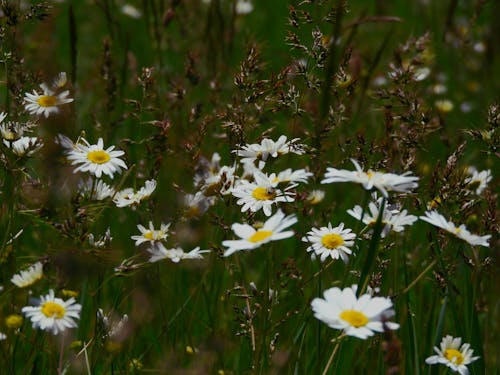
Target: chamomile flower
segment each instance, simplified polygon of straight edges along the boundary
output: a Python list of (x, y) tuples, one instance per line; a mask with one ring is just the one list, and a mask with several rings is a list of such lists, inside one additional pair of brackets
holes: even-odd
[(25, 270), (19, 272), (19, 273), (12, 276), (11, 281), (15, 285), (20, 288), (24, 288), (32, 285), (43, 277), (43, 266), (41, 262), (36, 262)]
[(42, 140), (36, 137), (22, 137), (12, 142), (5, 140), (3, 140), (4, 145), (12, 150), (14, 154), (20, 157), (27, 156), (31, 156), (40, 149), (43, 145)]
[(479, 245), (480, 246), (490, 247), (488, 241), (491, 235), (487, 235), (481, 236), (470, 233), (467, 229), (464, 224), (463, 224), (458, 227), (452, 222), (447, 220), (441, 215), (436, 211), (427, 211), (424, 216), (419, 216), (420, 219), (440, 228), (448, 232), (465, 241), (473, 246)]
[(341, 258), (346, 264), (348, 261), (348, 256), (352, 254), (352, 250), (350, 249), (354, 244), (354, 240), (356, 236), (351, 229), (345, 228), (343, 223), (336, 227), (332, 227), (330, 222), (327, 227), (313, 228), (302, 239), (302, 241), (310, 243), (310, 245), (307, 249), (308, 252), (314, 252), (314, 256), (319, 256), (321, 261), (324, 262), (329, 257), (336, 259)]
[(210, 197), (205, 196), (202, 192), (197, 192), (194, 194), (186, 194), (184, 197), (184, 203), (186, 214), (186, 216), (191, 217), (198, 217), (202, 215), (207, 211), (209, 207), (215, 204), (216, 198), (212, 196)]
[(270, 177), (260, 171), (256, 171), (254, 175), (254, 181), (250, 182), (246, 180), (239, 180), (238, 184), (234, 187), (232, 193), (235, 197), (239, 198), (236, 203), (242, 205), (241, 212), (251, 211), (256, 212), (262, 209), (266, 216), (270, 216), (272, 213), (272, 206), (279, 202), (294, 202), (293, 193), (288, 190), (296, 186), (294, 185), (290, 185), (283, 191), (276, 188), (276, 182), (273, 182), (274, 176)]
[[(381, 234), (381, 238), (387, 236), (390, 231), (401, 232), (404, 230), (404, 226), (412, 225), (412, 224), (419, 219), (413, 215), (408, 215), (407, 210), (400, 211), (394, 208), (389, 208), (385, 205), (381, 220), (383, 227)], [(347, 210), (347, 213), (358, 220), (362, 221), (365, 225), (370, 226), (375, 225), (381, 210), (382, 202), (382, 198), (377, 198), (376, 194), (373, 195), (374, 201), (370, 202), (368, 206), (369, 212), (364, 212), (361, 206), (357, 205), (352, 209)]]
[(73, 101), (73, 99), (68, 97), (69, 95), (68, 89), (57, 94), (45, 84), (41, 84), (42, 93), (38, 93), (35, 89), (32, 93), (25, 93), (25, 108), (30, 114), (37, 115), (44, 115), (47, 119), (52, 114), (56, 114), (60, 111), (59, 106)]
[(1, 138), (5, 141), (15, 141), (21, 138), (25, 132), (30, 130), (34, 125), (33, 123), (29, 122), (25, 123), (21, 123), (12, 121), (2, 122), (6, 115), (5, 113), (0, 113), (0, 134)]
[(276, 177), (272, 178), (273, 183), (304, 183), (308, 184), (308, 179), (313, 176), (313, 173), (309, 172), (305, 169), (293, 170), (290, 168), (280, 172)]
[(327, 172), (325, 174), (325, 178), (320, 183), (353, 182), (361, 184), (366, 190), (370, 190), (374, 188), (378, 189), (385, 197), (388, 197), (388, 191), (404, 192), (408, 192), (417, 187), (419, 178), (410, 174), (412, 172), (406, 172), (401, 175), (373, 171), (369, 170), (365, 173), (355, 159), (351, 159), (357, 171), (342, 170), (331, 168), (327, 168)]
[(491, 170), (486, 170), (478, 172), (475, 168), (471, 167), (467, 169), (470, 176), (465, 179), (465, 182), (471, 190), (475, 191), (476, 194), (479, 195), (485, 190), (488, 184), (492, 179)]
[(468, 343), (463, 343), (461, 346), (462, 338), (454, 338), (448, 334), (442, 340), (440, 344), (440, 348), (434, 346), (434, 351), (438, 354), (428, 357), (425, 361), (428, 365), (439, 364), (444, 364), (452, 370), (462, 375), (468, 375), (469, 373), (467, 365), (475, 361), (480, 358), (479, 356), (473, 357), (473, 351)]
[(315, 317), (327, 324), (331, 328), (344, 330), (345, 334), (363, 339), (373, 336), (375, 332), (382, 332), (389, 329), (394, 330), (399, 328), (399, 324), (387, 320), (394, 315), (391, 299), (383, 297), (372, 297), (369, 293), (356, 298), (357, 285), (342, 290), (336, 287), (328, 289), (323, 293), (324, 298), (316, 298), (310, 303)]
[(67, 153), (67, 158), (70, 160), (72, 165), (81, 164), (74, 170), (74, 174), (79, 171), (88, 172), (100, 179), (103, 173), (113, 178), (114, 173), (120, 173), (122, 169), (127, 169), (125, 162), (119, 157), (124, 155), (124, 151), (118, 150), (114, 150), (115, 146), (111, 146), (104, 150), (103, 138), (99, 138), (97, 144), (91, 144), (81, 137), (81, 143), (75, 144), (73, 149)]
[(282, 231), (286, 228), (296, 223), (297, 219), (295, 215), (286, 216), (281, 210), (279, 210), (265, 222), (263, 226), (257, 229), (247, 224), (242, 224), (236, 223), (231, 226), (233, 232), (241, 239), (237, 240), (225, 240), (222, 244), (228, 248), (224, 253), (225, 258), (235, 252), (243, 250), (252, 250), (257, 248), (266, 243), (291, 237), (295, 233), (292, 231)]
[(113, 199), (113, 201), (117, 207), (135, 206), (139, 204), (143, 200), (148, 199), (155, 190), (157, 185), (156, 180), (152, 179), (146, 181), (144, 186), (137, 191), (131, 188), (127, 188), (116, 193)]
[(315, 205), (320, 203), (324, 199), (325, 195), (325, 194), (324, 190), (320, 190), (318, 189), (316, 190), (311, 190), (306, 199), (311, 205)]
[(50, 331), (55, 335), (69, 328), (73, 328), (77, 326), (76, 322), (80, 317), (81, 305), (76, 303), (74, 298), (71, 298), (65, 301), (56, 297), (53, 290), (49, 290), (48, 294), (40, 297), (40, 302), (38, 306), (27, 306), (22, 308), (22, 312), (31, 320), (34, 328), (38, 328), (43, 330)]
[(270, 155), (273, 158), (277, 158), (278, 156), (290, 153), (294, 153), (300, 155), (304, 154), (304, 146), (300, 144), (296, 143), (299, 139), (297, 138), (287, 141), (287, 136), (281, 135), (276, 142), (267, 138), (263, 139), (260, 144), (248, 144), (241, 147), (241, 149), (232, 151), (242, 158), (241, 162), (253, 162), (258, 159), (265, 162)]
[(111, 186), (107, 184), (102, 180), (94, 180), (90, 178), (84, 181), (80, 181), (78, 185), (79, 193), (84, 196), (91, 200), (95, 200), (100, 201), (111, 197), (115, 194), (115, 190)]
[(137, 227), (141, 233), (141, 235), (135, 235), (130, 237), (137, 242), (135, 242), (136, 247), (145, 242), (149, 242), (150, 244), (154, 244), (155, 242), (165, 240), (168, 236), (168, 230), (170, 226), (170, 223), (168, 224), (161, 223), (160, 229), (156, 230), (155, 229), (153, 224), (150, 220), (148, 229), (141, 225), (137, 225)]
[(175, 263), (188, 259), (204, 259), (202, 254), (210, 252), (210, 250), (200, 250), (200, 247), (197, 247), (190, 251), (186, 252), (180, 247), (175, 248), (167, 249), (162, 243), (158, 242), (148, 249), (150, 256), (149, 262), (153, 263), (161, 260), (168, 259)]

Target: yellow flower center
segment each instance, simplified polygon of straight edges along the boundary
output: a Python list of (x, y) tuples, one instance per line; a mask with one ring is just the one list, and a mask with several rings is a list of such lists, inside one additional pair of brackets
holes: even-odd
[(110, 159), (110, 157), (108, 153), (102, 150), (96, 150), (94, 151), (89, 151), (87, 155), (87, 159), (96, 164), (102, 164), (107, 163)]
[(266, 239), (272, 235), (274, 231), (259, 230), (258, 231), (248, 238), (248, 241), (255, 243), (260, 242)]
[(52, 107), (56, 106), (57, 100), (58, 99), (54, 96), (44, 95), (37, 99), (37, 103), (42, 107)]
[(149, 240), (155, 240), (153, 231), (146, 231), (148, 232), (144, 233), (144, 238), (148, 239)]
[(455, 349), (451, 348), (445, 350), (444, 355), (449, 361), (454, 363), (458, 365), (462, 364), (464, 360), (464, 358), (461, 352)]
[(321, 240), (322, 245), (327, 248), (331, 250), (332, 250), (344, 244), (344, 240), (340, 235), (332, 233), (323, 236)]
[(373, 178), (374, 174), (372, 171), (368, 171), (366, 174), (368, 178), (369, 179)]
[(9, 315), (5, 320), (5, 322), (8, 328), (12, 328), (15, 329), (21, 327), (23, 320), (22, 316), (15, 314), (11, 314), (13, 315)]
[(341, 319), (347, 322), (352, 326), (356, 327), (356, 328), (364, 326), (369, 322), (369, 320), (366, 315), (365, 315), (361, 312), (354, 310), (344, 310), (339, 316)]
[(459, 234), (463, 231), (459, 228), (455, 228), (454, 231), (455, 234)]
[(65, 308), (61, 305), (57, 303), (49, 301), (45, 302), (41, 308), (41, 312), (48, 318), (50, 318), (54, 317), (58, 319), (60, 319), (64, 317), (65, 313)]
[(252, 197), (258, 200), (271, 200), (275, 198), (276, 197), (276, 193), (272, 189), (268, 189), (263, 187), (256, 187), (252, 193)]

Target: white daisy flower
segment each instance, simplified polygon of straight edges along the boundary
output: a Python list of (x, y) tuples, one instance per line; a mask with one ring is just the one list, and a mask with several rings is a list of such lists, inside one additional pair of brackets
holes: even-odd
[(235, 173), (236, 167), (222, 166), (217, 172), (207, 177), (201, 187), (201, 191), (207, 196), (215, 195), (219, 193), (223, 195), (227, 195), (231, 193), (235, 183), (236, 178)]
[(342, 290), (336, 287), (328, 289), (323, 293), (324, 298), (316, 298), (310, 303), (315, 317), (327, 324), (331, 328), (344, 330), (345, 334), (363, 339), (373, 336), (375, 332), (382, 332), (389, 329), (394, 330), (399, 328), (399, 324), (387, 321), (394, 315), (391, 299), (383, 297), (373, 297), (369, 294), (365, 294), (357, 298), (356, 295), (357, 285)]
[(488, 241), (491, 235), (487, 235), (481, 236), (470, 233), (467, 229), (464, 224), (463, 224), (458, 227), (451, 221), (447, 221), (444, 217), (434, 210), (425, 212), (425, 216), (419, 216), (420, 219), (440, 228), (448, 232), (465, 241), (473, 246), (479, 245), (480, 246), (490, 247)]
[(235, 10), (236, 14), (240, 15), (244, 15), (249, 13), (253, 11), (254, 8), (253, 3), (251, 0), (238, 0), (235, 6)]
[(367, 190), (374, 188), (378, 189), (385, 197), (388, 197), (388, 191), (404, 192), (408, 192), (417, 187), (419, 178), (411, 175), (411, 172), (406, 172), (401, 175), (390, 173), (377, 172), (369, 170), (364, 172), (355, 159), (351, 159), (357, 171), (340, 170), (333, 168), (327, 168), (327, 172), (325, 174), (325, 178), (320, 183), (353, 182), (361, 184)]
[(148, 249), (148, 253), (149, 252), (151, 256), (149, 260), (151, 263), (159, 261), (166, 259), (170, 259), (172, 262), (177, 263), (182, 260), (191, 259), (204, 259), (202, 254), (210, 252), (210, 250), (200, 250), (200, 247), (197, 247), (192, 250), (188, 252), (184, 252), (182, 248), (176, 247), (178, 248), (167, 249), (162, 243), (158, 242)]
[(95, 200), (99, 201), (104, 200), (111, 197), (115, 194), (115, 190), (111, 186), (107, 184), (102, 180), (96, 180), (96, 181), (91, 178), (79, 182), (78, 187), (79, 193), (84, 196), (91, 200)]
[(66, 301), (55, 297), (53, 290), (49, 290), (49, 294), (40, 297), (40, 301), (39, 305), (35, 307), (31, 306), (22, 307), (22, 312), (31, 320), (34, 328), (39, 328), (43, 330), (50, 331), (55, 335), (69, 328), (73, 328), (77, 326), (75, 320), (80, 318), (81, 305), (75, 303), (75, 299), (71, 298)]
[(440, 344), (440, 348), (434, 346), (434, 351), (438, 354), (428, 357), (425, 361), (428, 365), (439, 364), (444, 364), (455, 372), (458, 372), (462, 375), (468, 375), (469, 373), (467, 365), (475, 361), (480, 358), (479, 356), (473, 357), (473, 351), (468, 343), (461, 344), (462, 340), (461, 338), (454, 338), (448, 334), (442, 340)]
[(90, 145), (85, 139), (81, 138), (82, 143), (75, 144), (73, 149), (67, 153), (67, 158), (71, 161), (71, 165), (82, 164), (74, 170), (74, 174), (79, 171), (85, 172), (89, 172), (100, 179), (103, 173), (112, 178), (115, 172), (120, 173), (122, 169), (127, 169), (125, 162), (118, 157), (124, 155), (124, 151), (119, 150), (113, 151), (116, 146), (111, 146), (104, 150), (103, 138), (99, 138), (97, 144)]
[(47, 119), (51, 114), (55, 114), (59, 112), (58, 106), (72, 102), (74, 100), (68, 97), (70, 91), (66, 90), (61, 92), (62, 93), (57, 94), (45, 84), (41, 84), (40, 87), (44, 92), (40, 94), (35, 90), (31, 93), (25, 93), (25, 108), (30, 114), (37, 115), (44, 115)]
[(259, 171), (254, 174), (254, 181), (250, 182), (246, 180), (239, 180), (238, 184), (234, 187), (232, 193), (235, 197), (240, 198), (236, 203), (242, 205), (241, 212), (251, 211), (256, 212), (262, 209), (266, 216), (270, 216), (272, 213), (272, 206), (279, 202), (293, 202), (294, 200), (293, 195), (295, 194), (287, 190), (294, 188), (297, 185), (290, 185), (283, 191), (276, 188), (276, 182), (273, 182), (274, 176), (270, 177)]
[(161, 223), (160, 229), (156, 230), (155, 229), (153, 224), (150, 220), (148, 229), (141, 225), (137, 225), (137, 227), (141, 233), (141, 235), (137, 235), (131, 236), (131, 239), (136, 240), (135, 245), (138, 246), (144, 242), (148, 242), (153, 245), (155, 242), (165, 240), (168, 236), (168, 230), (170, 226), (170, 223), (168, 224)]
[(471, 190), (475, 191), (476, 194), (479, 195), (485, 190), (488, 184), (492, 179), (491, 170), (486, 170), (478, 172), (475, 168), (471, 167), (467, 169), (470, 176), (465, 179), (465, 182)]
[(4, 145), (12, 150), (14, 154), (20, 157), (27, 156), (31, 156), (40, 149), (43, 145), (42, 140), (36, 137), (22, 137), (12, 142), (11, 141), (3, 140)]
[(3, 119), (5, 119), (6, 113), (0, 113), (0, 134), (1, 138), (5, 141), (15, 141), (22, 137), (25, 132), (30, 130), (35, 124), (29, 122), (25, 123), (21, 123), (12, 121), (10, 121), (3, 123)]
[[(390, 231), (401, 232), (404, 230), (404, 226), (411, 225), (419, 219), (413, 215), (408, 215), (407, 210), (400, 211), (394, 208), (390, 209), (386, 205), (381, 217), (383, 228), (381, 234), (382, 238), (386, 237)], [(368, 206), (369, 212), (365, 211), (362, 218), (363, 210), (361, 206), (357, 205), (352, 209), (347, 210), (347, 213), (358, 220), (362, 221), (366, 226), (374, 226), (379, 216), (382, 203), (382, 198), (377, 198), (375, 193), (373, 196), (374, 201), (370, 202)]]
[(321, 261), (324, 262), (329, 256), (334, 259), (338, 259), (341, 258), (346, 264), (348, 261), (348, 257), (352, 252), (351, 248), (354, 244), (354, 240), (356, 236), (351, 229), (345, 228), (343, 223), (336, 227), (332, 227), (330, 222), (327, 227), (313, 228), (301, 240), (311, 244), (307, 249), (308, 252), (314, 252), (314, 256), (319, 256)]
[(137, 192), (131, 188), (127, 188), (120, 191), (115, 194), (113, 201), (117, 207), (135, 206), (139, 204), (141, 201), (149, 198), (156, 188), (156, 181), (154, 179), (146, 181), (144, 186), (140, 188)]
[(307, 199), (308, 202), (313, 205), (319, 204), (324, 199), (325, 195), (325, 191), (323, 190), (311, 190), (306, 199)]
[(210, 206), (214, 205), (216, 201), (216, 197), (206, 197), (203, 193), (199, 191), (194, 194), (186, 194), (184, 197), (184, 205), (186, 208), (186, 215), (189, 217), (198, 217), (202, 215), (207, 211)]
[(220, 162), (221, 158), (218, 153), (214, 153), (210, 161), (208, 161), (205, 157), (201, 156), (198, 161), (194, 177), (194, 186), (198, 188), (202, 186), (208, 178), (212, 176), (217, 175), (220, 169)]
[(43, 277), (43, 266), (41, 262), (37, 262), (25, 270), (19, 272), (19, 273), (12, 276), (11, 281), (15, 285), (20, 288), (24, 288), (32, 285)]
[(298, 221), (295, 215), (286, 216), (280, 209), (275, 214), (268, 219), (261, 228), (257, 229), (247, 224), (242, 224), (236, 223), (232, 225), (232, 230), (241, 240), (225, 240), (222, 244), (228, 248), (224, 253), (225, 258), (226, 257), (240, 250), (250, 250), (255, 249), (266, 243), (291, 237), (294, 233), (294, 231), (282, 231)]
[(309, 172), (305, 169), (300, 169), (294, 171), (290, 168), (280, 172), (276, 177), (272, 178), (273, 183), (308, 183), (308, 179), (313, 176), (313, 173)]
[(238, 150), (233, 150), (238, 156), (242, 157), (241, 162), (253, 162), (258, 159), (265, 162), (269, 156), (276, 158), (281, 155), (289, 153), (294, 153), (300, 155), (305, 153), (303, 145), (295, 143), (300, 139), (296, 138), (288, 141), (286, 136), (282, 134), (276, 142), (270, 139), (263, 139), (260, 144), (248, 144), (242, 147)]
[(54, 79), (52, 86), (56, 89), (60, 89), (64, 87), (67, 83), (67, 76), (66, 72), (60, 72), (57, 78)]

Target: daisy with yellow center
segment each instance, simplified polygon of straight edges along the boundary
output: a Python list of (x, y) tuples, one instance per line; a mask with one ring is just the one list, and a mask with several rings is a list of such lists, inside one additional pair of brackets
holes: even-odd
[(332, 328), (344, 330), (346, 335), (357, 337), (361, 339), (365, 339), (371, 336), (376, 332), (382, 332), (386, 329), (394, 330), (399, 328), (399, 324), (388, 321), (394, 314), (391, 299), (383, 297), (372, 297), (369, 293), (356, 298), (357, 284), (342, 290), (336, 287), (328, 289), (324, 293), (324, 298), (316, 298), (310, 303), (315, 317), (325, 323)]
[(148, 229), (141, 225), (137, 225), (137, 227), (141, 233), (141, 235), (135, 235), (130, 237), (137, 242), (135, 242), (136, 247), (145, 242), (150, 242), (148, 243), (153, 244), (156, 242), (164, 240), (168, 237), (168, 231), (170, 224), (161, 223), (161, 226), (159, 230), (155, 230), (152, 222), (150, 220)]
[(69, 91), (67, 90), (57, 93), (50, 88), (45, 84), (41, 84), (40, 87), (43, 91), (40, 95), (35, 89), (32, 93), (25, 93), (25, 108), (30, 114), (37, 115), (43, 115), (47, 118), (50, 114), (55, 114), (59, 112), (59, 106), (73, 101), (73, 99), (68, 97)]
[(242, 205), (241, 212), (251, 211), (256, 212), (262, 209), (266, 216), (271, 216), (272, 212), (272, 206), (279, 202), (294, 202), (293, 194), (289, 190), (297, 186), (293, 184), (282, 190), (276, 188), (277, 182), (273, 182), (275, 175), (268, 176), (259, 170), (256, 170), (253, 176), (255, 181), (251, 182), (244, 180), (239, 180), (238, 184), (233, 188), (232, 194), (238, 198), (237, 204)]
[(269, 218), (262, 226), (257, 229), (247, 224), (242, 224), (236, 223), (232, 225), (232, 231), (241, 239), (237, 240), (227, 240), (222, 243), (228, 249), (224, 252), (224, 256), (226, 257), (238, 251), (245, 250), (253, 250), (268, 242), (288, 238), (294, 235), (294, 231), (283, 231), (283, 229), (287, 228), (297, 222), (297, 218), (293, 215), (286, 216), (280, 209), (278, 212)]
[(343, 223), (336, 227), (332, 227), (330, 222), (327, 227), (313, 228), (301, 240), (310, 244), (310, 245), (307, 249), (308, 252), (313, 252), (312, 256), (314, 259), (317, 255), (323, 263), (328, 257), (335, 259), (341, 258), (346, 264), (348, 261), (348, 256), (352, 254), (352, 250), (350, 249), (354, 244), (354, 240), (356, 236), (351, 229), (345, 228)]
[(489, 242), (488, 242), (492, 235), (486, 235), (482, 236), (473, 234), (466, 228), (464, 224), (457, 227), (453, 222), (446, 220), (446, 218), (434, 210), (425, 212), (425, 216), (419, 216), (420, 219), (429, 223), (444, 230), (465, 241), (473, 246), (480, 246), (489, 247)]
[(24, 288), (32, 285), (43, 277), (43, 265), (40, 261), (35, 263), (25, 270), (24, 270), (19, 273), (12, 276), (11, 281), (13, 284), (20, 288)]
[(34, 328), (38, 328), (43, 330), (50, 331), (55, 335), (69, 328), (73, 328), (77, 326), (76, 322), (80, 317), (81, 305), (76, 303), (74, 298), (71, 298), (65, 301), (59, 298), (56, 298), (53, 290), (49, 290), (49, 294), (40, 297), (40, 302), (38, 306), (27, 306), (22, 308), (22, 312), (26, 315), (26, 317), (31, 319)]
[(440, 344), (440, 348), (434, 346), (434, 350), (437, 354), (427, 358), (425, 362), (430, 365), (437, 364), (443, 364), (445, 365), (455, 372), (458, 372), (462, 375), (468, 375), (469, 373), (467, 365), (478, 359), (480, 356), (473, 357), (473, 351), (468, 343), (461, 344), (462, 340), (461, 338), (454, 338), (448, 334), (442, 340)]
[(67, 157), (73, 165), (80, 164), (74, 171), (75, 173), (79, 171), (93, 173), (97, 178), (101, 178), (102, 174), (106, 174), (112, 179), (115, 172), (120, 173), (122, 169), (127, 169), (125, 162), (118, 157), (124, 155), (124, 151), (114, 150), (114, 145), (104, 150), (103, 139), (99, 137), (97, 144), (92, 145), (82, 138), (74, 145), (73, 149), (67, 151)]

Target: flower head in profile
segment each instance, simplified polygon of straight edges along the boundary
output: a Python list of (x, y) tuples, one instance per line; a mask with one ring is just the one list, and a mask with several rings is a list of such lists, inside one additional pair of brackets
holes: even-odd
[(428, 365), (439, 364), (443, 364), (445, 365), (455, 372), (458, 372), (462, 375), (468, 375), (469, 373), (467, 365), (480, 358), (479, 356), (473, 357), (473, 351), (468, 343), (461, 344), (462, 340), (461, 338), (454, 338), (448, 334), (442, 340), (440, 344), (440, 348), (434, 346), (434, 351), (438, 354), (428, 357), (425, 361)]
[(265, 215), (269, 217), (272, 213), (272, 206), (279, 202), (294, 202), (293, 193), (288, 190), (294, 187), (297, 185), (290, 185), (282, 191), (282, 190), (276, 188), (277, 182), (273, 181), (275, 176), (268, 176), (262, 172), (256, 171), (254, 174), (254, 181), (250, 182), (246, 180), (239, 180), (239, 183), (235, 187), (232, 192), (233, 195), (238, 198), (237, 204), (242, 206), (241, 211), (244, 212), (249, 211), (256, 212), (262, 209)]
[(180, 247), (168, 249), (161, 243), (157, 242), (151, 247), (147, 250), (150, 254), (149, 262), (153, 263), (159, 261), (166, 259), (170, 259), (173, 263), (177, 263), (182, 260), (191, 259), (204, 259), (202, 254), (210, 252), (210, 250), (200, 250), (200, 247), (197, 247), (190, 251), (186, 252)]
[(401, 175), (399, 175), (392, 173), (386, 173), (369, 170), (367, 172), (363, 171), (355, 159), (351, 159), (351, 160), (355, 167), (356, 171), (342, 170), (331, 168), (327, 168), (327, 172), (325, 174), (325, 178), (320, 183), (353, 182), (361, 184), (366, 190), (377, 189), (387, 198), (389, 191), (404, 192), (409, 192), (418, 186), (418, 177), (412, 175), (411, 172), (406, 172)]
[(68, 328), (73, 328), (77, 326), (75, 319), (76, 320), (80, 318), (81, 305), (76, 303), (74, 298), (71, 298), (65, 301), (59, 298), (55, 297), (54, 291), (50, 290), (48, 294), (40, 297), (40, 302), (38, 306), (27, 306), (22, 308), (22, 312), (26, 315), (26, 317), (31, 319), (34, 328), (38, 328), (43, 330), (50, 331), (55, 335), (66, 330)]
[(315, 317), (323, 322), (332, 328), (344, 330), (346, 335), (353, 336), (363, 339), (373, 336), (375, 332), (382, 332), (386, 330), (394, 330), (399, 328), (399, 324), (388, 321), (394, 314), (392, 307), (392, 302), (389, 298), (381, 297), (373, 297), (369, 294), (362, 295), (358, 298), (356, 297), (357, 285), (352, 285), (354, 286), (342, 289), (336, 287), (328, 289), (323, 293), (324, 298), (316, 298), (310, 303)]
[(78, 187), (79, 193), (85, 197), (91, 200), (96, 200), (100, 201), (111, 197), (115, 194), (115, 190), (111, 186), (107, 184), (102, 180), (96, 180), (96, 181), (91, 178), (79, 182)]
[(294, 235), (294, 231), (282, 231), (286, 228), (296, 223), (297, 219), (295, 215), (286, 216), (281, 210), (279, 210), (265, 222), (262, 227), (257, 229), (247, 224), (242, 224), (236, 223), (232, 225), (232, 231), (241, 239), (237, 240), (225, 240), (222, 244), (228, 248), (224, 253), (225, 258), (235, 252), (243, 250), (253, 250), (268, 242), (288, 238)]
[(37, 262), (25, 270), (19, 272), (19, 273), (12, 276), (11, 281), (13, 284), (20, 288), (24, 288), (32, 285), (43, 277), (43, 266), (41, 262)]
[(208, 197), (204, 195), (200, 190), (194, 194), (185, 194), (184, 199), (185, 213), (187, 217), (193, 218), (194, 217), (198, 217), (204, 214), (209, 208), (215, 204), (216, 198), (212, 196)]
[(31, 93), (25, 93), (24, 103), (25, 101), (25, 108), (30, 114), (37, 115), (43, 115), (47, 118), (52, 114), (56, 114), (60, 111), (59, 106), (72, 102), (74, 100), (68, 97), (70, 92), (67, 90), (57, 93), (67, 82), (65, 73), (61, 73), (57, 79), (56, 79), (52, 88), (44, 83), (39, 86), (43, 92), (39, 93), (35, 90)]
[(468, 174), (471, 176), (466, 178), (464, 182), (466, 183), (468, 188), (475, 192), (479, 196), (486, 188), (488, 184), (492, 179), (491, 170), (486, 170), (479, 172), (471, 166), (468, 170)]
[(470, 233), (467, 229), (464, 224), (463, 224), (458, 227), (452, 222), (445, 219), (446, 218), (434, 210), (425, 212), (425, 216), (419, 216), (420, 219), (440, 228), (467, 242), (468, 243), (473, 246), (482, 246), (489, 247), (489, 243), (488, 241), (491, 235), (487, 235), (481, 236)]
[(43, 145), (42, 140), (36, 137), (30, 137), (24, 136), (12, 142), (4, 139), (3, 142), (5, 146), (11, 149), (14, 154), (20, 157), (27, 156), (31, 156), (40, 149)]
[(168, 231), (170, 224), (161, 223), (160, 229), (156, 230), (154, 227), (152, 222), (150, 220), (149, 224), (149, 228), (146, 228), (140, 224), (136, 226), (142, 234), (131, 236), (132, 239), (136, 241), (134, 245), (138, 246), (143, 243), (148, 242), (153, 245), (156, 242), (164, 240), (168, 237)]
[(250, 162), (254, 162), (255, 160), (259, 160), (265, 162), (269, 157), (276, 158), (281, 155), (292, 153), (300, 155), (304, 154), (304, 146), (300, 144), (296, 143), (299, 139), (297, 138), (287, 141), (286, 135), (280, 136), (276, 142), (267, 138), (263, 139), (260, 144), (249, 144), (242, 146), (241, 149), (232, 151), (242, 158), (241, 163)]
[(94, 175), (98, 178), (101, 178), (102, 174), (106, 174), (112, 179), (115, 173), (120, 173), (122, 169), (127, 169), (125, 162), (119, 157), (124, 155), (124, 151), (118, 150), (114, 150), (115, 146), (111, 146), (104, 150), (103, 138), (99, 138), (97, 144), (90, 144), (85, 139), (81, 138), (79, 143), (75, 144), (72, 150), (67, 151), (67, 157), (71, 162), (72, 165), (80, 164), (74, 171), (75, 173), (79, 171), (88, 172)]
[(283, 183), (308, 183), (308, 179), (314, 174), (304, 169), (293, 170), (289, 168), (279, 173), (272, 179), (274, 183), (280, 184)]
[(155, 190), (157, 185), (156, 180), (152, 179), (146, 181), (144, 186), (137, 191), (131, 188), (127, 188), (116, 193), (113, 199), (113, 201), (117, 207), (136, 206), (142, 201), (148, 199)]
[[(402, 232), (405, 226), (410, 226), (419, 219), (413, 215), (408, 215), (407, 210), (400, 211), (399, 209), (393, 208), (389, 208), (385, 206), (383, 211), (381, 220), (383, 227), (381, 234), (382, 238), (386, 237), (391, 230), (395, 232)], [(362, 221), (366, 226), (372, 226), (376, 223), (382, 207), (382, 198), (377, 198), (377, 194), (372, 194), (374, 200), (369, 203), (368, 208), (370, 210), (364, 212), (361, 206), (357, 205), (352, 209), (347, 210), (347, 213), (358, 220)]]
[(302, 241), (310, 243), (310, 245), (307, 249), (308, 252), (314, 252), (313, 256), (318, 256), (323, 263), (329, 256), (333, 259), (337, 259), (341, 258), (346, 264), (348, 261), (348, 256), (352, 254), (352, 250), (350, 249), (354, 244), (354, 240), (356, 236), (350, 229), (344, 229), (344, 225), (342, 222), (338, 227), (333, 227), (329, 222), (327, 227), (313, 228), (302, 239)]

